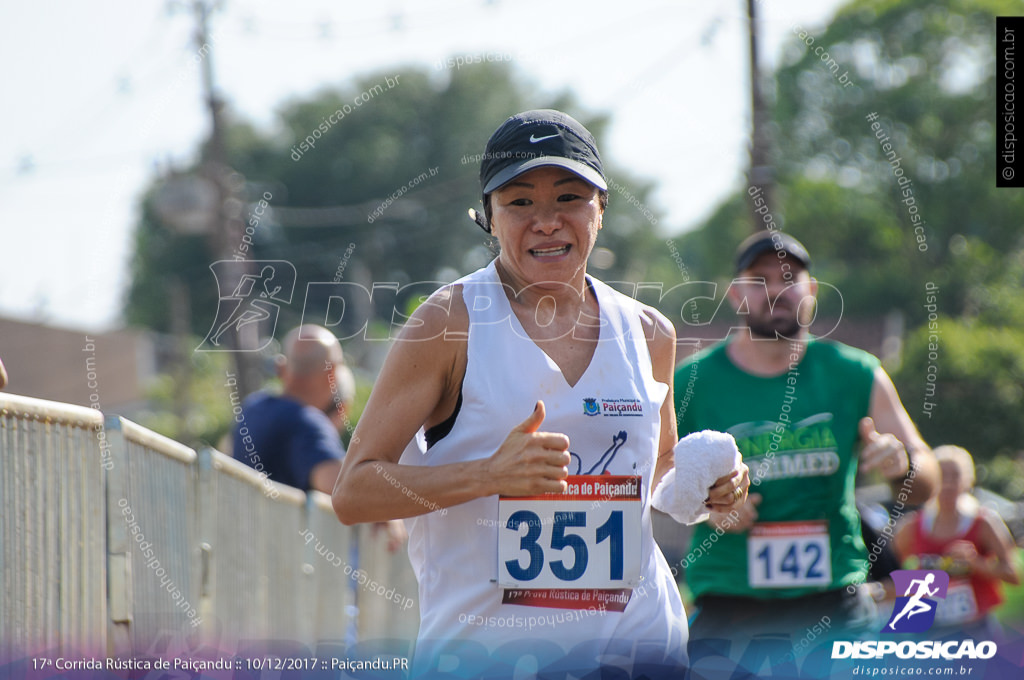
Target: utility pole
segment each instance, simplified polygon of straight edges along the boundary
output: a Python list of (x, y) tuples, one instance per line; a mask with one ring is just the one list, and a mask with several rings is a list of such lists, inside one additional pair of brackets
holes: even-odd
[[(210, 236), (211, 250), (219, 259), (231, 261), (231, 280), (238, 281), (255, 271), (252, 259), (236, 260), (232, 253), (239, 246), (244, 230), (244, 179), (229, 166), (224, 138), (223, 101), (218, 95), (215, 85), (212, 53), (213, 49), (209, 36), (209, 23), (212, 7), (206, 0), (193, 0), (197, 28), (196, 35), (197, 54), (200, 58), (204, 99), (210, 118), (210, 134), (203, 152), (200, 173), (216, 187), (218, 195)], [(239, 398), (243, 398), (260, 387), (262, 380), (259, 368), (260, 363), (258, 322), (235, 326), (227, 333), (237, 374)]]
[[(774, 170), (771, 158), (771, 149), (772, 141), (768, 131), (770, 120), (770, 113), (766, 107), (763, 95), (759, 62), (759, 39), (756, 0), (747, 0), (747, 12), (748, 16), (752, 127), (750, 149), (750, 165), (747, 177), (749, 187), (756, 186), (762, 188), (762, 194), (770, 214), (774, 215)], [(755, 230), (767, 227), (763, 219), (753, 211), (754, 207), (751, 202), (750, 206), (752, 222)]]
[(226, 152), (223, 141), (222, 102), (218, 96), (214, 85), (212, 47), (209, 42), (209, 20), (212, 10), (204, 0), (194, 0), (193, 5), (196, 22), (196, 42), (197, 54), (200, 58), (204, 100), (210, 115), (211, 127), (210, 135), (204, 155), (204, 161), (226, 166)]

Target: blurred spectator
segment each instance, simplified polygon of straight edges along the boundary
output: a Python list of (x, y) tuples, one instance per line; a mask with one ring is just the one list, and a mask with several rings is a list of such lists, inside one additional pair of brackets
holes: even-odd
[[(276, 395), (261, 391), (249, 396), (243, 404), (242, 420), (234, 426), (232, 451), (234, 458), (266, 474), (271, 480), (307, 491), (313, 489), (330, 494), (333, 490), (345, 452), (340, 439), (336, 419), (340, 422), (353, 396), (351, 373), (344, 364), (340, 343), (331, 332), (321, 326), (305, 325), (292, 330), (284, 340), (283, 354), (277, 358), (277, 371), (282, 384), (282, 394)], [(346, 387), (347, 393), (339, 393), (342, 386)]]
[(999, 516), (980, 505), (971, 492), (975, 479), (974, 463), (970, 454), (962, 447), (946, 445), (933, 449), (941, 471), (941, 485), (938, 496), (905, 520), (896, 534), (895, 548), (906, 567), (913, 569), (940, 569), (950, 573), (948, 596), (939, 602), (936, 612), (936, 626), (959, 629), (964, 634), (977, 638), (991, 639), (999, 634), (999, 629), (991, 614), (994, 608), (1002, 602), (1000, 583), (1004, 581), (1015, 585), (1020, 583), (1020, 571), (1014, 555), (1015, 546), (1007, 527)]

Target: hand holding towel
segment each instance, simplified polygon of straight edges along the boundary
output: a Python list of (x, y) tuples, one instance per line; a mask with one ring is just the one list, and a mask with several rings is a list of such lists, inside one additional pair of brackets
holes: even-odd
[(666, 474), (656, 489), (652, 501), (653, 507), (670, 515), (679, 523), (692, 524), (705, 520), (709, 515), (704, 503), (710, 488), (719, 477), (726, 475), (741, 464), (742, 458), (731, 435), (709, 430), (705, 430), (687, 435), (674, 446), (675, 467)]

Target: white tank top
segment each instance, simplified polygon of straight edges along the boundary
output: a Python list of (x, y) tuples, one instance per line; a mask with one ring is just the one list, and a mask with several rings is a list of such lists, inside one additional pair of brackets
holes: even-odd
[[(513, 428), (527, 418), (539, 399), (545, 402), (546, 416), (540, 430), (565, 433), (570, 439), (570, 474), (641, 476), (640, 579), (623, 611), (601, 611), (599, 607), (569, 609), (502, 603), (504, 591), (497, 583), (498, 564), (499, 500), (495, 495), (409, 519), (409, 554), (419, 582), (421, 624), (416, 666), (439, 663), (433, 650), (424, 658), (425, 651), (454, 640), (473, 653), (457, 655), (464, 664), (469, 657), (483, 659), (515, 649), (514, 655), (531, 653), (540, 661), (575, 663), (584, 668), (600, 663), (628, 667), (645, 661), (684, 665), (687, 625), (678, 589), (662, 553), (654, 541), (650, 515), (650, 488), (660, 440), (660, 409), (669, 387), (655, 380), (637, 302), (589, 276), (588, 281), (599, 302), (601, 325), (599, 340), (590, 364), (575, 386), (569, 386), (559, 368), (526, 333), (511, 308), (493, 264), (459, 280), (470, 322), (461, 408), (449, 433), (426, 451), (411, 445), (401, 458), (401, 464), (434, 466), (473, 460), (493, 455)], [(570, 549), (555, 553), (572, 561)]]

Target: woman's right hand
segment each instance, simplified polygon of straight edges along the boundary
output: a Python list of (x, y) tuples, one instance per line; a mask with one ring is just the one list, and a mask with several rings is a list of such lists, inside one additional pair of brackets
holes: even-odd
[(489, 458), (484, 472), (492, 482), (498, 494), (506, 496), (524, 496), (564, 492), (567, 486), (568, 468), (571, 458), (569, 451), (569, 438), (563, 433), (537, 432), (545, 417), (545, 409), (542, 401), (538, 401), (534, 410), (526, 420), (512, 429), (496, 453)]

